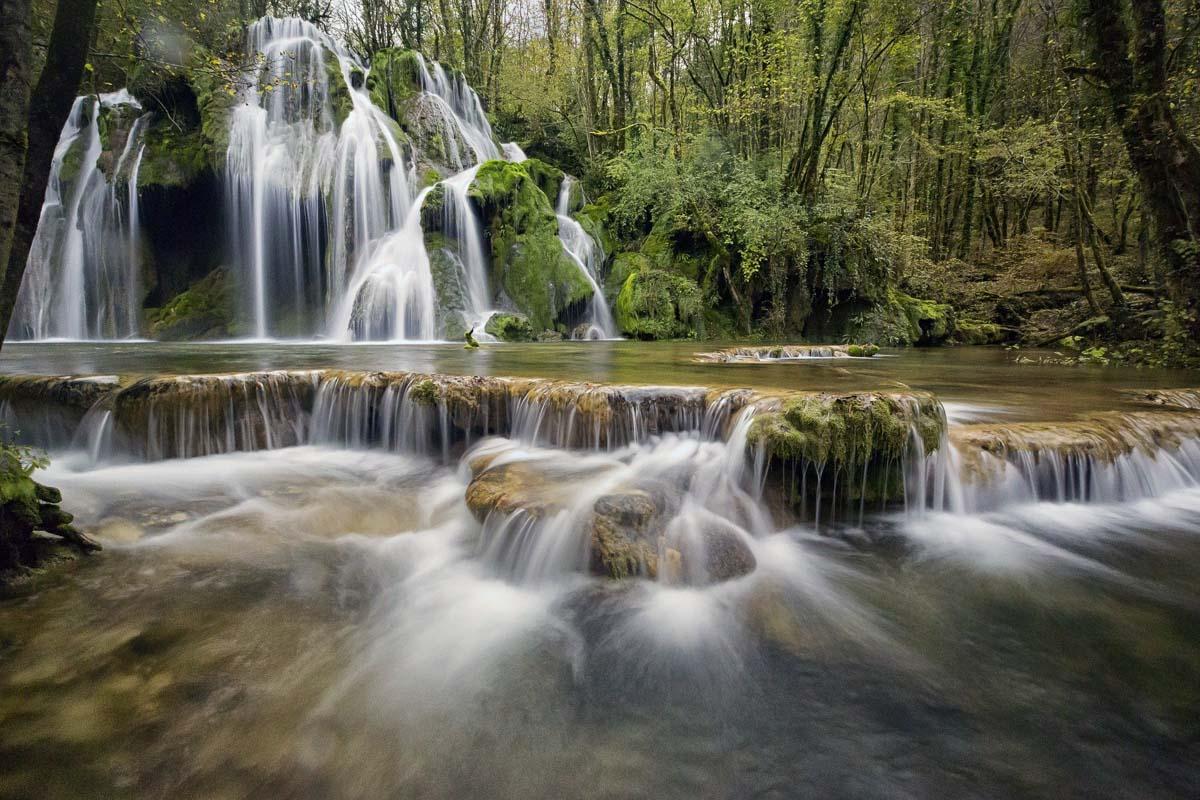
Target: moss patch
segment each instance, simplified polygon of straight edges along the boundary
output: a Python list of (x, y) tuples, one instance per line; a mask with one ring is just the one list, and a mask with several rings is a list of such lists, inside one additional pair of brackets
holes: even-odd
[(553, 207), (557, 203), (557, 199), (565, 173), (561, 170), (536, 158), (530, 158), (521, 163), (538, 188), (544, 193)]
[(153, 338), (166, 341), (219, 338), (230, 335), (233, 322), (233, 295), (224, 270), (218, 268), (185, 291), (176, 296), (161, 308), (147, 310), (148, 329)]
[(372, 102), (395, 120), (403, 124), (407, 103), (421, 91), (419, 55), (415, 51), (402, 48), (388, 48), (376, 52), (371, 59), (371, 68), (366, 80), (366, 87)]

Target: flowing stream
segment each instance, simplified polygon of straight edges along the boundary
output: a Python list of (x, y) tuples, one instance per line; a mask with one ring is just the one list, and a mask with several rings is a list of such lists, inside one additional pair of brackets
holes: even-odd
[[(1199, 777), (1195, 710), (1200, 702), (1200, 418), (1193, 374), (1012, 366), (991, 352), (954, 351), (737, 365), (693, 364), (679, 345), (603, 342), (556, 345), (565, 368), (551, 380), (524, 376), (520, 348), (506, 349), (499, 365), (459, 347), (354, 349), (340, 366), (317, 349), (17, 346), (4, 369), (18, 372), (33, 353), (50, 373), (90, 378), (0, 378), (0, 418), (53, 453), (43, 480), (64, 490), (64, 504), (106, 550), (0, 598), (0, 797), (150, 796), (497, 797), (757, 796), (1190, 797)], [(894, 503), (861, 502), (852, 477), (813, 461), (784, 468), (751, 442), (753, 426), (783, 396), (810, 387), (838, 394), (898, 391), (914, 427), (922, 414), (945, 425), (933, 451), (914, 434), (900, 458), (905, 487)], [(617, 532), (638, 527), (642, 506), (653, 509), (655, 534), (645, 541), (657, 570), (616, 580), (596, 574), (599, 521), (618, 519)], [(824, 473), (815, 507), (783, 502), (788, 480)], [(668, 386), (633, 385), (624, 369), (657, 369)], [(584, 382), (600, 373), (619, 383)]]

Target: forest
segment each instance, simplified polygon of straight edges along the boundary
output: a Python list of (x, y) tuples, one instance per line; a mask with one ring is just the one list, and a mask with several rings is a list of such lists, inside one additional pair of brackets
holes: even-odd
[[(179, 158), (187, 170), (219, 169), (225, 137), (203, 114), (201, 141), (191, 142), (189, 119), (234, 95), (247, 66), (246, 27), (261, 16), (299, 16), (327, 33), (374, 71), (398, 51), (417, 51), (462, 76), (476, 91), (498, 138), (516, 142), (530, 158), (580, 177), (605, 251), (603, 283), (622, 332), (639, 338), (804, 336), (814, 340), (855, 338), (884, 344), (1108, 342), (1091, 353), (1155, 362), (1187, 360), (1200, 328), (1200, 151), (1200, 14), (1195, 3), (1172, 0), (1016, 0), (874, 3), (861, 0), (381, 0), (377, 2), (226, 2), (33, 0), (26, 73), (37, 74), (44, 58), (77, 64), (79, 86), (57, 69), (32, 90), (31, 122), (68, 96), (126, 88), (161, 118), (167, 146), (192, 149)], [(30, 168), (45, 160), (58, 117), (51, 114), (30, 138)], [(4, 293), (12, 305), (28, 247), (17, 246), (9, 259)], [(6, 100), (5, 124), (27, 119)], [(164, 296), (146, 302), (147, 309), (171, 302)]]

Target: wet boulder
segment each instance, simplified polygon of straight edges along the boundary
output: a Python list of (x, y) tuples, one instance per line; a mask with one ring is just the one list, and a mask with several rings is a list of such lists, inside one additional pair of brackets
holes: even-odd
[(620, 579), (639, 575), (652, 578), (658, 575), (658, 535), (653, 524), (658, 514), (658, 508), (649, 494), (635, 490), (601, 496), (594, 504), (590, 527), (590, 571), (596, 575)]

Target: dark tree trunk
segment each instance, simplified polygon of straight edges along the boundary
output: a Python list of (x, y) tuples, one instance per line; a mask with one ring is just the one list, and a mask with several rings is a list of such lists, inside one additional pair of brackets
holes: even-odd
[[(1089, 36), (1095, 72), (1104, 83), (1131, 162), (1141, 184), (1144, 201), (1153, 218), (1165, 270), (1164, 279), (1170, 296), (1182, 309), (1200, 308), (1200, 151), (1179, 127), (1167, 93), (1166, 21), (1163, 0), (1131, 0), (1130, 7), (1134, 24), (1131, 59), (1131, 35), (1122, 0), (1086, 0), (1087, 31)], [(1200, 315), (1191, 321), (1192, 332), (1200, 337)]]
[(19, 189), (25, 165), (27, 141), (26, 123), (28, 115), (31, 83), (31, 15), (30, 0), (0, 0), (0, 265), (7, 262), (16, 223), (19, 203)]
[(28, 117), (28, 144), (20, 189), (17, 218), (0, 293), (0, 346), (7, 333), (31, 246), (36, 231), (45, 194), (54, 150), (77, 93), (88, 51), (96, 10), (96, 0), (58, 0), (54, 24), (41, 74), (30, 99)]

